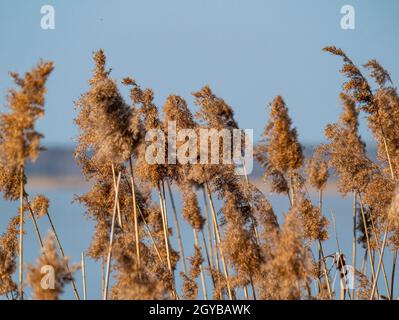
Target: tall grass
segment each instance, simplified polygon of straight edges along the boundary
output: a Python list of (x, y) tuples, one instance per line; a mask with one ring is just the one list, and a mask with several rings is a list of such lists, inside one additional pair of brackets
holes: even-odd
[[(40, 145), (41, 134), (35, 131), (35, 121), (44, 114), (45, 83), (53, 68), (53, 63), (41, 62), (22, 78), (12, 73), (17, 89), (11, 89), (7, 100), (10, 111), (0, 115), (0, 190), (6, 200), (20, 201), (19, 211), (9, 224), (0, 241), (0, 294), (9, 299), (24, 299), (23, 258), (24, 223), (32, 221), (42, 253), (35, 264), (26, 266), (27, 282), (33, 299), (61, 299), (66, 283), (71, 283), (76, 298), (90, 299), (93, 292), (86, 289), (86, 277), (93, 272), (87, 268), (86, 259), (97, 261), (102, 267), (102, 299), (109, 299), (352, 299), (394, 299), (396, 257), (399, 246), (399, 199), (397, 181), (399, 169), (399, 97), (388, 72), (376, 60), (370, 60), (361, 70), (341, 49), (326, 46), (325, 51), (342, 58), (345, 80), (340, 97), (342, 109), (339, 119), (325, 127), (326, 143), (318, 145), (310, 159), (305, 159), (303, 148), (283, 97), (277, 95), (267, 108), (269, 115), (261, 138), (253, 153), (264, 169), (264, 182), (272, 192), (287, 197), (288, 209), (280, 224), (268, 199), (247, 175), (242, 177), (235, 174), (235, 164), (204, 164), (196, 162), (149, 163), (145, 157), (148, 144), (144, 136), (152, 129), (167, 134), (168, 124), (173, 120), (178, 135), (190, 128), (199, 134), (201, 129), (225, 130), (229, 132), (239, 128), (231, 106), (206, 86), (193, 94), (197, 111), (193, 114), (183, 98), (176, 95), (168, 95), (162, 110), (154, 104), (154, 91), (140, 87), (134, 79), (127, 77), (121, 83), (129, 89), (130, 102), (126, 102), (106, 65), (106, 55), (101, 49), (93, 54), (94, 67), (87, 92), (83, 93), (76, 103), (78, 135), (75, 156), (84, 176), (90, 183), (90, 189), (75, 199), (85, 207), (85, 214), (95, 222), (96, 228), (89, 248), (82, 248), (82, 275), (83, 287), (80, 295), (73, 276), (78, 267), (69, 265), (51, 216), (49, 201), (43, 195), (32, 199), (26, 191), (25, 163), (29, 160), (34, 161), (42, 149)], [(332, 175), (337, 179), (337, 191), (343, 196), (352, 195), (354, 207), (346, 213), (353, 220), (352, 243), (352, 258), (345, 257), (340, 246), (334, 222), (334, 235), (328, 233), (332, 212), (325, 212), (324, 191)], [(359, 117), (365, 117), (378, 149), (378, 158), (375, 162), (366, 154), (366, 145), (359, 133)], [(194, 246), (192, 256), (186, 258), (187, 247), (179, 226), (185, 223), (191, 226)], [(55, 289), (43, 288), (41, 268), (48, 265), (54, 268)], [(198, 151), (202, 147), (197, 143), (188, 147), (186, 140), (179, 140), (175, 146), (164, 143), (161, 156), (181, 147)], [(44, 242), (36, 220), (46, 215), (53, 230)], [(325, 241), (336, 242), (336, 252), (325, 252)], [(351, 272), (355, 279), (355, 288), (345, 286)], [(392, 268), (387, 266), (387, 250), (394, 256)], [(340, 278), (340, 290), (334, 286), (334, 269)], [(310, 188), (319, 194), (315, 203), (310, 196)], [(362, 265), (356, 264), (357, 256), (364, 256)], [(178, 248), (172, 248), (173, 239), (177, 240)], [(174, 229), (168, 220), (173, 216)], [(366, 78), (362, 70), (370, 72)]]

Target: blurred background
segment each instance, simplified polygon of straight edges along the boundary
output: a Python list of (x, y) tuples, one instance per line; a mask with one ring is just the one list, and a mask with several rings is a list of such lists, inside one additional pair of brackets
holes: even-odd
[[(397, 39), (399, 23), (399, 2), (395, 0), (344, 0), (280, 0), (276, 1), (210, 0), (193, 1), (175, 0), (124, 1), (86, 0), (55, 1), (45, 0), (1, 0), (0, 5), (0, 112), (6, 112), (7, 89), (13, 86), (8, 71), (24, 73), (41, 59), (55, 61), (55, 69), (48, 80), (46, 100), (46, 115), (38, 122), (38, 130), (45, 135), (43, 142), (47, 149), (34, 164), (29, 163), (27, 192), (32, 196), (42, 193), (51, 199), (50, 210), (65, 250), (72, 262), (80, 263), (80, 253), (88, 248), (94, 225), (84, 216), (84, 208), (73, 202), (75, 195), (84, 193), (88, 186), (82, 178), (73, 156), (74, 140), (78, 133), (73, 121), (76, 114), (73, 103), (87, 90), (93, 64), (91, 58), (94, 50), (103, 48), (107, 56), (108, 67), (112, 68), (111, 76), (118, 81), (127, 76), (134, 78), (142, 87), (153, 88), (156, 102), (160, 108), (169, 94), (178, 94), (188, 101), (192, 110), (196, 110), (191, 93), (208, 84), (214, 92), (233, 107), (240, 127), (254, 130), (254, 141), (258, 140), (268, 118), (266, 106), (278, 93), (284, 97), (300, 139), (309, 155), (313, 145), (324, 141), (323, 131), (326, 124), (335, 122), (341, 111), (338, 96), (344, 79), (338, 72), (342, 61), (321, 51), (324, 46), (334, 45), (343, 49), (359, 65), (376, 58), (391, 73), (395, 86), (399, 78), (399, 43)], [(327, 217), (335, 216), (340, 245), (346, 255), (351, 257), (352, 200), (340, 197), (335, 191), (333, 180), (328, 188), (325, 210)], [(88, 298), (97, 299), (101, 297), (101, 263), (87, 260)], [(271, 194), (261, 180), (262, 171), (256, 163), (251, 178), (267, 194), (280, 218), (288, 208), (287, 201)], [(33, 262), (40, 252), (31, 223), (27, 223), (27, 233), (25, 242), (26, 262)], [(0, 233), (4, 232), (9, 219), (17, 213), (18, 204), (0, 200)], [(348, 4), (355, 9), (355, 29), (341, 28), (341, 7)], [(41, 27), (42, 5), (52, 5), (55, 11), (55, 28), (46, 30)], [(366, 124), (361, 122), (361, 131), (371, 157), (375, 158), (375, 149)], [(191, 255), (193, 246), (191, 231), (186, 225), (183, 229), (186, 256)], [(335, 238), (326, 243), (325, 253), (336, 252)], [(43, 234), (49, 227), (44, 220), (38, 222)], [(66, 287), (65, 298), (73, 298), (72, 288)], [(128, 91), (121, 85), (121, 91), (127, 100)], [(82, 282), (77, 271), (77, 283)], [(330, 235), (334, 235), (331, 222)], [(395, 296), (399, 294), (397, 285)]]

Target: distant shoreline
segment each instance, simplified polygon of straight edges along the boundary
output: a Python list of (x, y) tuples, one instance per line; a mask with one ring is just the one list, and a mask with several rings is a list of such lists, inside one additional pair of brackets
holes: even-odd
[[(36, 175), (28, 176), (27, 189), (35, 191), (38, 190), (52, 190), (56, 189), (61, 190), (79, 190), (91, 187), (90, 186), (90, 182), (86, 181), (82, 176), (78, 175), (68, 175), (62, 176), (54, 175), (55, 176)], [(270, 186), (261, 179), (263, 178), (255, 177), (250, 178), (251, 182), (265, 194), (271, 193)], [(326, 194), (338, 194), (337, 185), (336, 181), (329, 181), (323, 191)], [(308, 187), (308, 191), (312, 194), (317, 192), (312, 188)]]
[(70, 189), (71, 190), (77, 190), (81, 189), (86, 188), (91, 184), (84, 180), (82, 176), (75, 175), (63, 176), (39, 176), (35, 175), (31, 176), (28, 175), (27, 189), (30, 190), (39, 190), (37, 189), (44, 190), (53, 189), (66, 190)]

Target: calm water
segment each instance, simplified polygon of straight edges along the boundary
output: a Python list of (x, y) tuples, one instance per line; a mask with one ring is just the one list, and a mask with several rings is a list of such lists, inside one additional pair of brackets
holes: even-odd
[[(51, 201), (50, 211), (66, 254), (70, 257), (70, 263), (80, 263), (81, 252), (88, 248), (94, 228), (94, 224), (84, 216), (84, 210), (78, 203), (73, 203), (74, 195), (78, 193), (83, 193), (85, 189), (72, 190), (68, 189), (56, 190), (36, 188), (28, 191), (31, 197), (39, 193), (44, 193)], [(343, 198), (335, 194), (325, 194), (324, 205), (324, 213), (330, 221), (332, 212), (335, 217), (340, 249), (347, 256), (347, 263), (351, 263), (352, 259), (352, 198)], [(89, 299), (101, 299), (101, 268), (100, 263), (86, 259), (87, 281), (87, 294)], [(24, 238), (24, 263), (33, 263), (39, 254), (40, 250), (31, 221), (27, 219), (26, 228), (27, 233)], [(0, 200), (0, 229), (3, 233), (9, 219), (18, 213), (18, 204)], [(186, 258), (193, 253), (193, 232), (186, 222), (181, 222), (181, 227)], [(288, 202), (286, 197), (267, 195), (281, 222), (283, 217), (283, 213), (288, 211)], [(335, 253), (337, 249), (332, 222), (330, 225), (330, 239), (323, 244), (325, 255)], [(391, 274), (392, 258), (391, 253), (388, 249), (385, 256), (388, 278)], [(37, 222), (43, 236), (50, 227), (45, 217)], [(65, 290), (64, 298), (75, 299), (70, 285)], [(357, 263), (358, 269), (362, 262), (363, 252), (358, 246)], [(181, 286), (180, 267), (180, 262), (176, 274), (177, 287)], [(81, 289), (81, 274), (78, 270), (75, 275), (78, 288)], [(176, 238), (172, 237), (172, 247), (178, 248)], [(381, 289), (385, 288), (381, 273), (379, 285)], [(180, 197), (176, 196), (175, 201), (179, 212)], [(336, 278), (335, 285), (339, 293), (339, 277)], [(398, 285), (396, 280), (395, 297), (399, 294)], [(173, 217), (169, 216), (170, 225), (173, 226)], [(208, 291), (210, 296), (210, 282), (208, 278)], [(331, 277), (334, 278), (335, 268), (331, 272)], [(313, 200), (317, 203), (316, 194)], [(198, 197), (202, 201), (202, 193)], [(201, 299), (202, 295), (200, 288), (199, 293)], [(215, 205), (220, 207), (220, 202)], [(27, 289), (27, 297), (30, 291)], [(168, 213), (172, 212), (170, 207)], [(328, 264), (331, 265), (331, 259)]]

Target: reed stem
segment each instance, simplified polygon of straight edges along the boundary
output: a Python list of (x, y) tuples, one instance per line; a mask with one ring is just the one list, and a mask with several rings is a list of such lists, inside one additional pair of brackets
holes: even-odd
[(169, 241), (169, 230), (167, 217), (166, 206), (164, 199), (164, 192), (161, 192), (161, 188), (163, 185), (163, 183), (158, 185), (158, 193), (160, 204), (162, 220), (164, 237), (166, 254), (167, 262), (167, 266), (170, 273), (172, 277), (172, 281), (173, 289), (172, 294), (176, 300), (177, 298), (177, 294), (175, 288), (175, 284), (174, 273), (172, 269), (171, 262), (170, 254)]
[(390, 292), (390, 300), (393, 300), (394, 288), (395, 271), (396, 267), (397, 255), (397, 250), (398, 252), (397, 248), (394, 252), (393, 258), (392, 269), (391, 279)]
[[(118, 218), (118, 223), (120, 228), (123, 229), (123, 224), (120, 207), (119, 198), (118, 196), (116, 199), (117, 210)], [(115, 170), (114, 164), (111, 165), (113, 178), (114, 190), (116, 190), (116, 182), (117, 184)]]
[(212, 218), (212, 227), (213, 241), (213, 245), (215, 256), (215, 268), (217, 276), (217, 282), (219, 290), (219, 299), (222, 300), (223, 298), (222, 290), (219, 284), (220, 284), (219, 276), (220, 274), (220, 265), (217, 238), (216, 233), (216, 229)]
[[(355, 189), (353, 192), (353, 241), (352, 246), (353, 244), (352, 253), (353, 253), (352, 258), (352, 264), (356, 274), (357, 267), (356, 269), (356, 263), (357, 235), (357, 192)], [(352, 299), (353, 301), (356, 296), (355, 289), (354, 287), (351, 294)]]
[(245, 300), (248, 300), (249, 299), (248, 290), (246, 286), (243, 286), (243, 288)]
[[(371, 224), (372, 230), (374, 234), (375, 243), (379, 257), (381, 254), (381, 250), (380, 252), (378, 237), (375, 226), (373, 217), (370, 215)], [(389, 297), (389, 293), (390, 291), (387, 276), (386, 274), (384, 262), (382, 260), (382, 268), (385, 286)], [(359, 199), (361, 206), (362, 207), (363, 207), (363, 203), (360, 193), (359, 195)], [(378, 287), (377, 289), (377, 294), (378, 292)], [(374, 260), (373, 258), (373, 262), (374, 264)]]
[(170, 256), (169, 248), (168, 231), (167, 222), (166, 222), (164, 209), (163, 202), (163, 198), (159, 186), (158, 188), (158, 192), (160, 204), (162, 220), (164, 237), (165, 247), (167, 258), (167, 263), (168, 269), (171, 273), (172, 271)]
[(148, 235), (149, 236), (152, 243), (157, 254), (159, 258), (161, 263), (163, 263), (163, 261), (159, 250), (153, 237), (151, 233), (151, 231), (146, 222), (143, 215), (142, 214), (141, 210), (139, 207), (139, 212), (143, 222)]
[(210, 276), (213, 284), (214, 290), (216, 285), (215, 282), (214, 277), (211, 271), (211, 266), (209, 254), (209, 250), (208, 250), (205, 238), (204, 231), (201, 229), (202, 240), (204, 245), (205, 251), (206, 256), (209, 270)]
[(131, 174), (131, 179), (132, 199), (133, 212), (134, 224), (135, 235), (136, 249), (137, 265), (139, 271), (141, 268), (140, 245), (140, 238), (138, 224), (137, 206), (136, 201), (135, 185), (134, 180), (134, 172), (131, 158), (129, 158), (129, 162)]
[(115, 188), (115, 195), (113, 212), (111, 226), (110, 238), (108, 251), (107, 258), (107, 263), (106, 267), (105, 280), (103, 296), (103, 300), (107, 300), (108, 296), (109, 279), (110, 275), (110, 267), (112, 254), (112, 250), (114, 234), (116, 216), (117, 208), (117, 203), (121, 174), (119, 171), (117, 182)]
[[(259, 245), (260, 243), (260, 239), (259, 234), (257, 228), (257, 223), (255, 218), (251, 213), (250, 218), (250, 220), (257, 244)], [(249, 188), (249, 180), (246, 167), (245, 160), (243, 157), (243, 164), (245, 180), (247, 188)], [(254, 210), (252, 201), (249, 201), (252, 213)], [(247, 196), (249, 199), (248, 193)]]
[(361, 196), (359, 193), (360, 208), (362, 216), (363, 225), (365, 232), (367, 245), (367, 249), (369, 253), (369, 257), (371, 270), (372, 276), (372, 281), (374, 281), (375, 277), (375, 273), (374, 262), (372, 256), (371, 246), (370, 243), (368, 231), (368, 227), (366, 221), (363, 204), (362, 201)]
[(182, 268), (185, 275), (187, 276), (187, 269), (185, 259), (184, 249), (181, 234), (180, 227), (177, 215), (177, 212), (174, 200), (169, 181), (166, 182), (167, 186), (170, 200), (172, 207), (174, 221), (178, 243), (181, 259)]
[(318, 242), (319, 250), (321, 258), (323, 270), (323, 272), (325, 279), (327, 287), (328, 292), (330, 299), (333, 299), (331, 287), (330, 281), (327, 269), (326, 262), (325, 258), (321, 241), (319, 240)]
[[(57, 233), (54, 225), (48, 210), (46, 210), (46, 215), (48, 219), (55, 237), (59, 250), (63, 258), (65, 258), (66, 257), (62, 246)], [(71, 271), (70, 270), (68, 263), (66, 261), (66, 266), (67, 270), (71, 277), (71, 281), (76, 300), (80, 300), (80, 299), (76, 285), (76, 284)]]
[(215, 228), (216, 238), (218, 245), (222, 262), (222, 265), (226, 281), (227, 290), (228, 290), (229, 299), (233, 301), (233, 296), (232, 291), (230, 285), (229, 277), (227, 267), (225, 260), (221, 243), (221, 239), (220, 232), (217, 222), (217, 219), (214, 207), (213, 202), (208, 184), (206, 182), (206, 189), (210, 205), (212, 215), (213, 219), (213, 223)]
[(23, 204), (24, 190), (24, 168), (22, 165), (20, 175), (20, 206), (19, 233), (19, 299), (23, 301), (23, 237), (24, 231), (23, 227), (24, 223), (24, 208)]
[[(207, 289), (206, 285), (205, 276), (203, 268), (203, 267), (202, 263), (200, 266), (201, 278), (203, 293), (204, 300), (208, 300)], [(199, 250), (200, 248), (200, 246), (198, 238), (197, 229), (195, 229), (193, 228), (194, 239), (195, 245)]]
[(256, 291), (256, 289), (251, 275), (250, 277), (250, 283), (252, 291), (254, 301), (255, 300), (257, 300)]
[(388, 225), (385, 229), (383, 240), (382, 247), (379, 259), (379, 261), (377, 269), (372, 288), (372, 291), (370, 296), (370, 300), (372, 300), (374, 298), (374, 294), (377, 286), (378, 278), (382, 263), (384, 253), (386, 242), (388, 230)]
[(82, 280), (83, 296), (83, 300), (87, 300), (86, 293), (86, 276), (85, 259), (85, 255), (83, 251), (81, 255), (81, 260), (82, 276)]
[[(212, 243), (212, 239), (211, 226), (210, 222), (211, 220), (209, 212), (208, 202), (207, 202), (205, 189), (204, 187), (200, 188), (202, 189), (204, 203), (206, 215), (207, 239), (209, 250), (210, 250), (209, 254), (210, 260), (209, 266), (211, 269), (211, 265), (213, 269), (215, 267), (214, 262), (214, 255)], [(205, 244), (205, 239), (204, 242)]]
[[(330, 281), (327, 269), (326, 262), (323, 250), (322, 242), (318, 239), (318, 247), (319, 255), (321, 262), (322, 268), (326, 283), (329, 296), (330, 299), (333, 299)], [(319, 209), (320, 215), (323, 215), (323, 190), (319, 188)]]
[(35, 230), (38, 240), (39, 243), (41, 248), (43, 248), (43, 244), (42, 240), (35, 216), (31, 207), (28, 197), (25, 192), (25, 200), (27, 204), (28, 208), (28, 210), (32, 219), (34, 226)]

